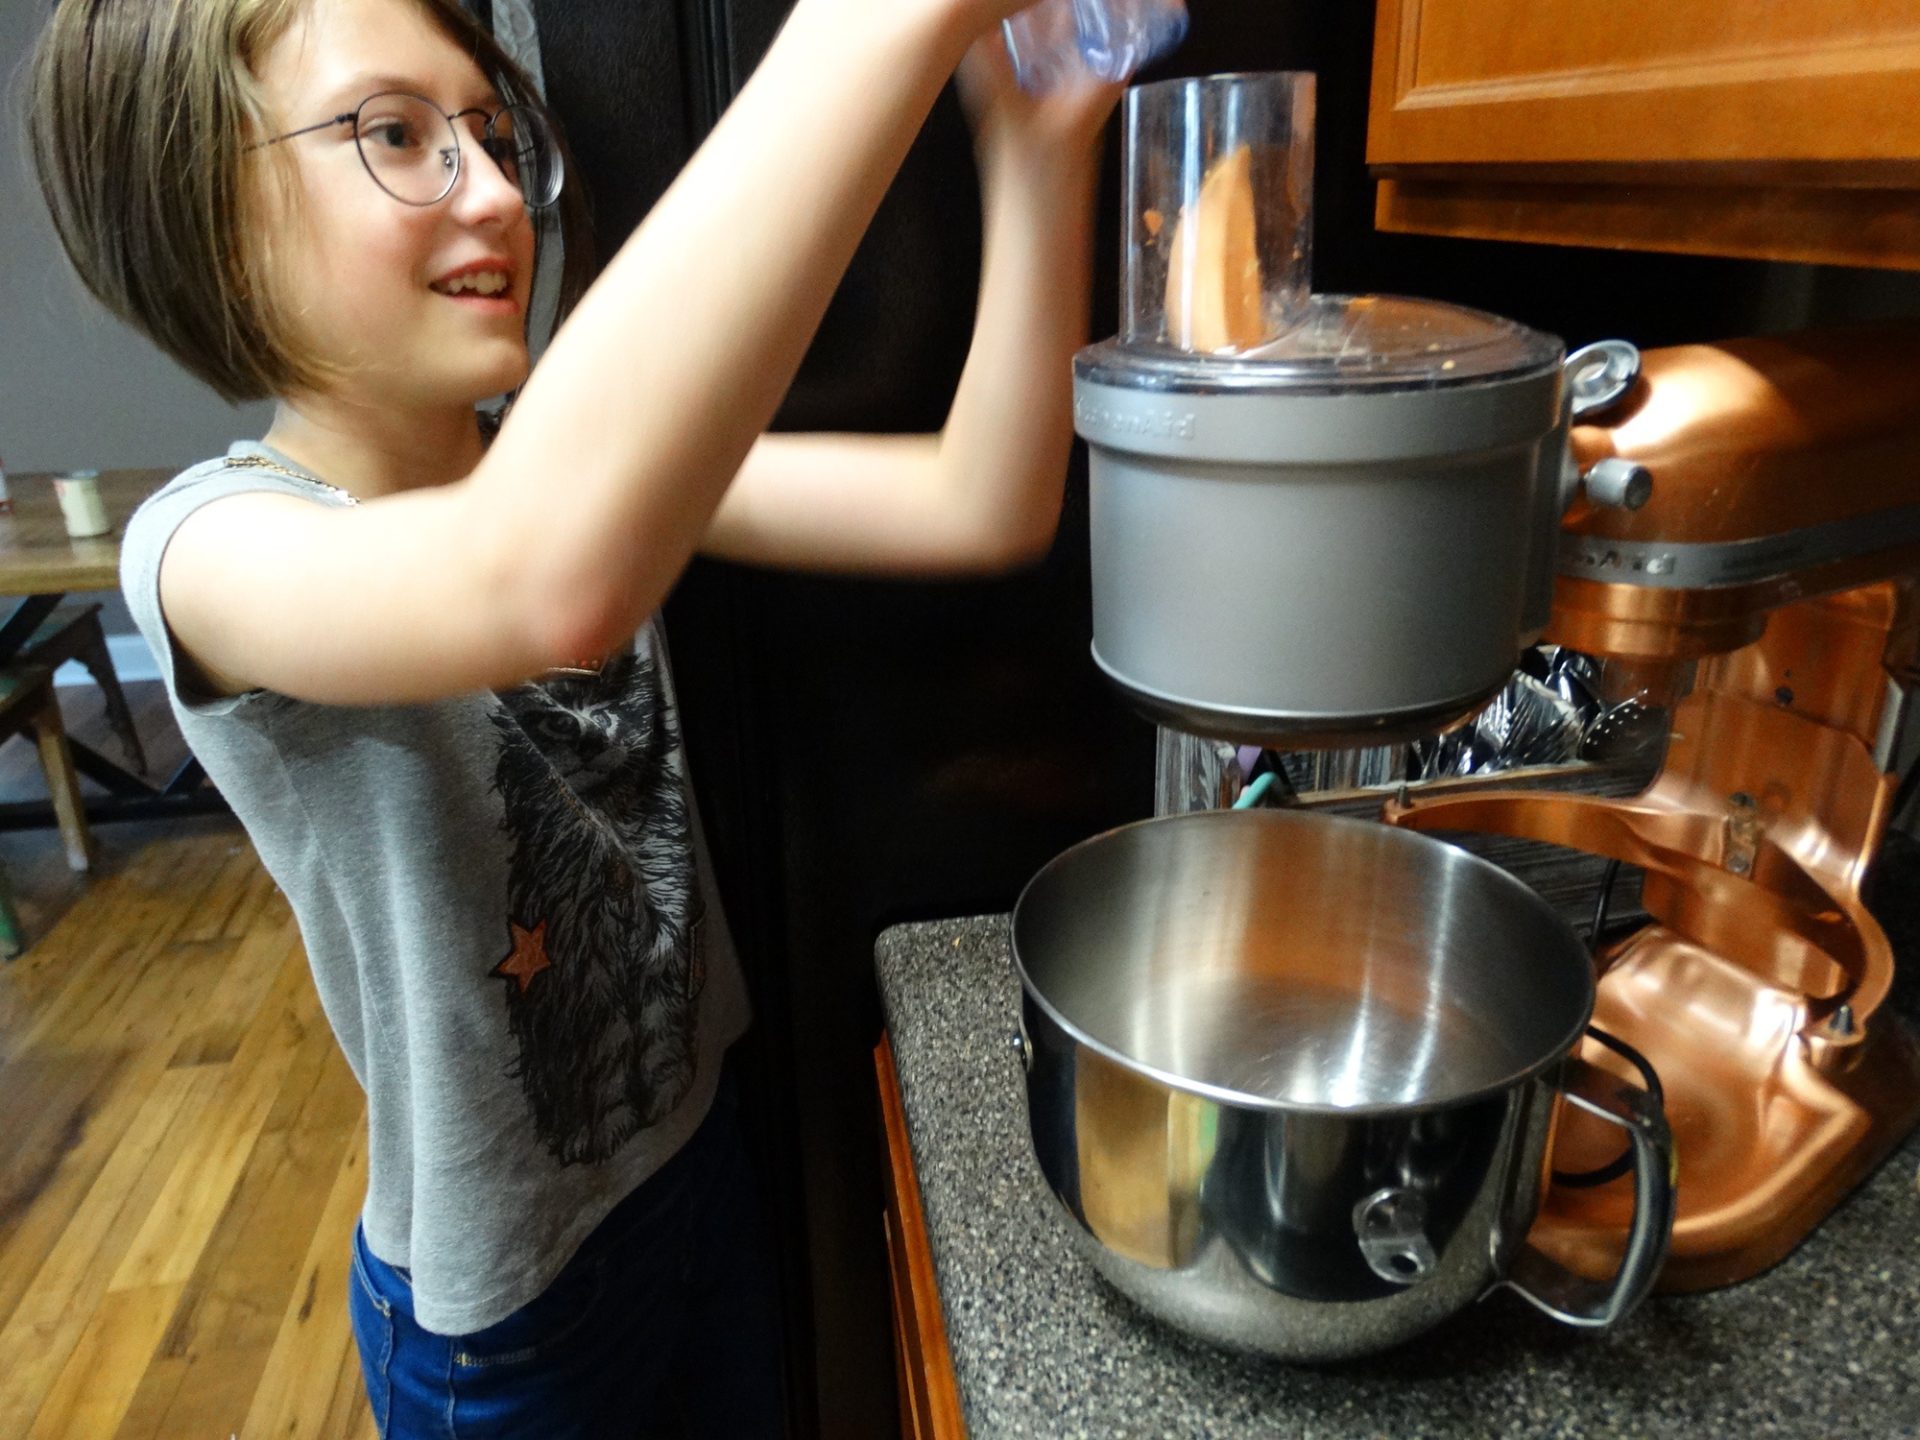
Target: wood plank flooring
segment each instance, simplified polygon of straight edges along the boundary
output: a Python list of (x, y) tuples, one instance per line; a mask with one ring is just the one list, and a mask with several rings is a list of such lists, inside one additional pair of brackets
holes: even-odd
[[(0, 835), (0, 853), (30, 944), (24, 956), (0, 965), (0, 1436), (7, 1440), (222, 1440), (261, 1437), (366, 1440), (374, 1435), (344, 1309), (349, 1237), (365, 1190), (364, 1102), (321, 1014), (292, 915), (235, 823), (216, 819), (96, 826), (99, 860), (90, 876), (68, 873), (56, 831)], [(128, 687), (156, 772), (169, 771), (183, 751), (157, 685)], [(45, 796), (31, 746), (20, 740), (0, 747), (0, 800)], [(90, 688), (60, 692), (70, 730), (113, 755)]]

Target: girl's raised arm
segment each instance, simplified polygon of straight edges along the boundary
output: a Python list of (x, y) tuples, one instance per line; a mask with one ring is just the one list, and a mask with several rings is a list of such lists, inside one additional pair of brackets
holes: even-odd
[(731, 478), (775, 413), (858, 242), (924, 117), (968, 46), (1021, 0), (800, 0), (780, 36), (706, 142), (563, 325), (487, 454), (465, 480), (338, 511), (276, 496), (246, 495), (210, 503), (179, 526), (161, 570), (162, 599), (175, 637), (221, 690), (264, 687), (306, 699), (345, 703), (399, 703), (505, 684), (618, 647), (659, 604), (700, 541)]

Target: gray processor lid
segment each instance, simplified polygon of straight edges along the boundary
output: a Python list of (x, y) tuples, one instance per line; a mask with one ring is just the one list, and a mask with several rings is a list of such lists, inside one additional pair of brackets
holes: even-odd
[(1185, 392), (1251, 389), (1317, 394), (1351, 391), (1428, 390), (1494, 382), (1560, 365), (1564, 349), (1558, 338), (1492, 314), (1442, 302), (1409, 297), (1313, 295), (1301, 325), (1263, 347), (1237, 355), (1199, 355), (1162, 344), (1124, 344), (1116, 339), (1089, 346), (1075, 357), (1076, 374), (1084, 380), (1121, 387)]

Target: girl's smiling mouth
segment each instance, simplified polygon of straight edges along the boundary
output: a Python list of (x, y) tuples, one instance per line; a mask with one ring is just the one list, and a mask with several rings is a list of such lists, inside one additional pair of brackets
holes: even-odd
[(518, 311), (518, 303), (512, 292), (514, 273), (511, 261), (487, 256), (455, 268), (431, 283), (430, 287), (435, 293), (469, 303), (486, 305), (490, 308)]

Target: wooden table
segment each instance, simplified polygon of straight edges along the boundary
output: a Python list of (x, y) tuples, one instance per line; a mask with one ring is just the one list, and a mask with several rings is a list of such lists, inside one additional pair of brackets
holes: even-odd
[[(85, 540), (68, 537), (50, 474), (15, 474), (7, 478), (13, 513), (0, 516), (0, 596), (18, 597), (19, 602), (0, 625), (0, 664), (18, 651), (69, 592), (114, 590), (119, 588), (120, 535), (139, 504), (172, 477), (168, 470), (115, 470), (99, 472), (98, 483), (112, 528), (106, 535)], [(225, 805), (191, 756), (165, 783), (157, 787), (68, 736), (76, 768), (108, 793), (86, 799), (89, 822), (223, 811)], [(42, 827), (54, 823), (50, 805), (31, 803), (0, 804), (0, 830)]]
[(113, 530), (106, 536), (77, 540), (67, 535), (50, 474), (10, 474), (8, 485), (14, 513), (0, 516), (0, 595), (21, 597), (63, 592), (117, 590), (119, 586), (119, 536), (138, 505), (171, 478), (173, 472), (161, 470), (100, 471), (98, 483)]

